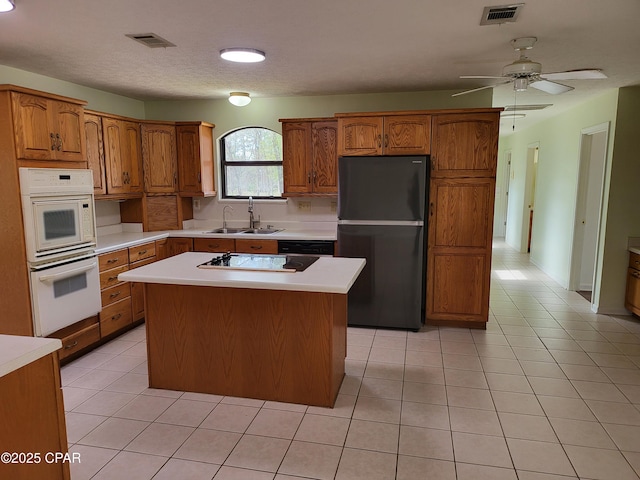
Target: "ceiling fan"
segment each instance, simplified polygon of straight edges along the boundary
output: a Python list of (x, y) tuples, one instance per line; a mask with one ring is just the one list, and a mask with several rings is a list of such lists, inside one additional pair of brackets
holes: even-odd
[(542, 73), (542, 65), (529, 59), (526, 55), (526, 51), (532, 49), (537, 39), (536, 37), (525, 37), (515, 39), (510, 42), (513, 47), (520, 55), (519, 59), (503, 67), (502, 76), (483, 76), (479, 75), (463, 76), (459, 78), (476, 79), (502, 79), (499, 83), (468, 90), (451, 95), (458, 96), (501, 85), (513, 83), (515, 91), (525, 91), (529, 86), (551, 94), (561, 94), (572, 90), (575, 88), (553, 81), (557, 80), (569, 80), (602, 79), (607, 77), (600, 69), (582, 69), (551, 73)]

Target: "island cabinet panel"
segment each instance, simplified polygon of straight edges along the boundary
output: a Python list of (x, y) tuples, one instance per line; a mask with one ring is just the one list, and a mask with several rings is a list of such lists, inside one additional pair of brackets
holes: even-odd
[(144, 190), (148, 193), (175, 193), (177, 189), (177, 174), (176, 129), (174, 125), (143, 123), (141, 131), (142, 137), (142, 148), (144, 179)]
[(84, 120), (84, 102), (73, 103), (69, 101), (63, 101), (45, 96), (32, 95), (27, 93), (12, 92), (16, 154), (17, 158), (27, 160), (53, 160), (77, 162), (86, 162)]
[(498, 140), (499, 113), (462, 113), (458, 114), (434, 115), (432, 123), (432, 130), (433, 142), (431, 158), (432, 164), (431, 177), (445, 177), (482, 176), (495, 177), (496, 173)]
[(149, 386), (155, 388), (216, 394), (329, 407), (333, 406), (344, 375), (346, 344), (347, 295), (328, 293), (154, 284), (145, 284), (147, 300), (147, 318), (146, 322), (149, 365)]
[(54, 352), (0, 378), (0, 390), (2, 394), (0, 405), (0, 444), (3, 452), (38, 452), (41, 457), (40, 463), (0, 463), (0, 475), (3, 479), (20, 480), (46, 479), (55, 480), (66, 480), (70, 478), (69, 462), (46, 462), (45, 455), (49, 452), (67, 453), (68, 449), (58, 358), (58, 353)]
[(216, 196), (216, 189), (214, 173), (214, 162), (213, 131), (215, 125), (203, 122), (188, 123), (178, 122), (176, 126), (178, 173), (180, 196)]

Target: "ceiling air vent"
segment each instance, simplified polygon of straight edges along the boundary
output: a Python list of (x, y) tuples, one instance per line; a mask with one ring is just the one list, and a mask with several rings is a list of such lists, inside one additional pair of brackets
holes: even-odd
[(524, 3), (517, 4), (485, 7), (483, 13), (480, 25), (486, 25), (501, 24), (511, 22), (515, 22), (524, 4)]
[(145, 33), (141, 34), (126, 34), (126, 36), (143, 44), (150, 48), (161, 48), (174, 47), (177, 46), (159, 36), (153, 33)]
[(503, 110), (507, 112), (510, 111), (531, 111), (540, 110), (553, 105), (551, 104), (532, 104), (528, 105), (506, 105)]

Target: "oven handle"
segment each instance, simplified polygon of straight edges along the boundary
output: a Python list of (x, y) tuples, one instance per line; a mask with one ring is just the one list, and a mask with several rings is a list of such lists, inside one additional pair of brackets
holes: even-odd
[(55, 281), (70, 277), (80, 273), (88, 271), (93, 269), (97, 267), (97, 262), (94, 262), (89, 265), (77, 268), (63, 272), (55, 274), (47, 275), (43, 275), (39, 277), (39, 281), (49, 284), (53, 283)]

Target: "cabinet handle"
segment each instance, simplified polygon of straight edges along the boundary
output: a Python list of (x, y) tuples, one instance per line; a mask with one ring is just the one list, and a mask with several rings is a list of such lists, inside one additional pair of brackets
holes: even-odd
[(199, 184), (201, 181), (201, 174), (199, 171), (197, 174), (197, 180)]
[(107, 263), (110, 264), (115, 263), (119, 261), (119, 258), (113, 258), (115, 259), (111, 259), (107, 260)]
[(388, 145), (388, 134), (385, 134), (384, 139), (384, 147), (386, 148)]
[(631, 275), (635, 278), (640, 278), (640, 272), (631, 272)]
[(434, 158), (431, 158), (431, 169), (434, 170), (436, 169), (436, 163)]
[(140, 251), (139, 250), (138, 255), (142, 255), (147, 253), (147, 252), (146, 248), (145, 250)]
[(378, 134), (377, 139), (377, 145), (379, 149), (381, 146), (381, 136), (382, 135)]
[(57, 150), (60, 151), (61, 151), (62, 147), (62, 139), (60, 135), (61, 134), (56, 134), (57, 144)]
[(208, 244), (208, 248), (215, 249), (219, 248), (220, 246), (220, 244)]
[(71, 349), (77, 346), (78, 345), (78, 341), (75, 341), (72, 343), (64, 346), (64, 349), (67, 350)]
[(117, 280), (118, 277), (117, 276), (113, 276), (108, 278), (108, 282), (110, 282), (116, 280)]
[(430, 216), (433, 216), (433, 209), (434, 205), (432, 201), (430, 204)]
[(55, 142), (55, 135), (52, 133), (50, 133), (51, 146), (51, 150), (54, 151), (56, 147)]
[(122, 314), (120, 313), (117, 314), (111, 317), (111, 320), (117, 320), (122, 317)]
[(254, 249), (259, 250), (263, 248), (263, 246), (259, 245), (251, 245), (250, 248)]
[(312, 174), (308, 173), (308, 182), (310, 185), (311, 181), (311, 175)]
[(120, 291), (110, 294), (110, 298), (115, 298), (121, 294), (121, 291)]

